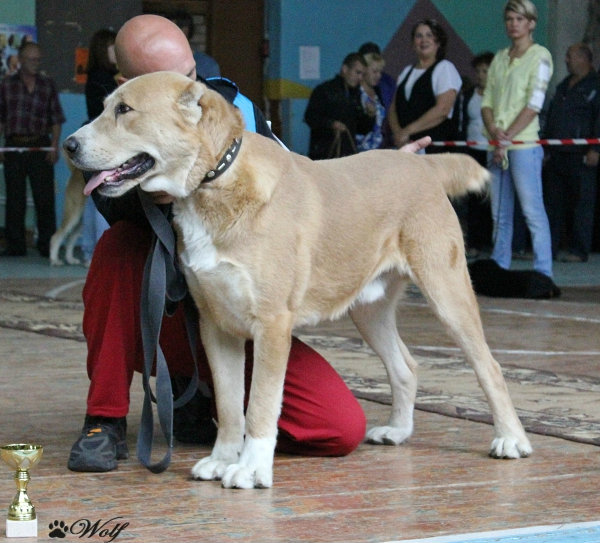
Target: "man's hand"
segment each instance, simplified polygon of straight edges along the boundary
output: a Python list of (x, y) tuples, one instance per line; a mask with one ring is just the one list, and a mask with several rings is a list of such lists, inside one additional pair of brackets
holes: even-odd
[(345, 124), (337, 120), (332, 122), (331, 126), (333, 130), (337, 133), (342, 133), (348, 130)]
[(58, 161), (59, 156), (57, 150), (52, 150), (54, 151), (48, 151), (46, 155), (45, 160), (49, 163), (53, 165)]
[(600, 155), (598, 152), (590, 149), (587, 153), (584, 158), (584, 164), (588, 166), (589, 167), (594, 167), (598, 166)]
[(426, 136), (420, 139), (413, 142), (408, 143), (400, 148), (400, 151), (406, 152), (415, 153), (427, 147), (431, 144), (432, 140), (430, 136)]

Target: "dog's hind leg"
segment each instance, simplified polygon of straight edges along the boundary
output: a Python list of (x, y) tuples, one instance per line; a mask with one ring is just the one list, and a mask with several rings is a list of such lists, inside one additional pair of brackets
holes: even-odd
[[(398, 334), (396, 319), (396, 306), (404, 290), (405, 282), (394, 272), (382, 277), (370, 286), (370, 298), (366, 291), (351, 308), (350, 315), (359, 332), (368, 344), (382, 360), (386, 368), (392, 392), (392, 409), (387, 425), (374, 427), (368, 430), (365, 441), (377, 444), (398, 445), (407, 439), (413, 432), (413, 414), (417, 388), (416, 363)], [(373, 292), (376, 285), (382, 289), (380, 293)], [(378, 294), (382, 296), (374, 299)]]
[[(68, 264), (79, 264), (78, 260), (73, 257), (73, 247), (79, 235), (80, 228), (86, 197), (83, 193), (83, 188), (85, 184), (82, 172), (78, 170), (73, 170), (69, 179), (66, 184), (63, 217), (61, 224), (52, 237), (50, 243), (50, 264), (54, 266), (63, 265), (59, 257), (59, 251), (64, 239), (67, 238), (68, 242), (65, 252), (65, 259)], [(73, 239), (73, 229), (79, 228)]]
[(74, 255), (74, 251), (75, 245), (81, 233), (83, 226), (80, 216), (80, 219), (68, 236), (67, 242), (65, 246), (65, 260), (68, 264), (73, 265), (81, 264), (80, 262)]
[(226, 333), (217, 327), (205, 311), (200, 321), (201, 337), (211, 370), (216, 402), (218, 422), (218, 431), (216, 441), (210, 456), (204, 458), (198, 461), (191, 470), (192, 477), (196, 479), (209, 480), (222, 479), (228, 466), (237, 463), (242, 449), (244, 438), (244, 415), (243, 411), (244, 389), (244, 367), (245, 361), (244, 340)]
[[(514, 408), (499, 364), (493, 357), (485, 339), (477, 302), (470, 281), (464, 256), (461, 249), (456, 246), (448, 252), (448, 247), (453, 246), (443, 235), (434, 240), (430, 238), (431, 245), (427, 253), (421, 252), (409, 261), (415, 280), (436, 314), (445, 326), (451, 336), (463, 350), (467, 360), (472, 366), (479, 382), (486, 395), (494, 420), (495, 436), (490, 449), (490, 456), (501, 458), (517, 458), (530, 455), (532, 448)], [(429, 258), (432, 254), (442, 258)]]

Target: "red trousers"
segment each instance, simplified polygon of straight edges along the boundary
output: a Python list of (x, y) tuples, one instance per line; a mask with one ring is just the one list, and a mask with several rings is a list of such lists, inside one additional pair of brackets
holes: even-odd
[[(143, 271), (151, 240), (150, 231), (132, 223), (121, 220), (104, 233), (96, 246), (83, 291), (84, 310), (83, 330), (88, 346), (87, 371), (91, 382), (87, 402), (87, 414), (110, 417), (124, 417), (128, 414), (130, 400), (129, 391), (134, 371), (142, 371), (143, 355), (139, 312)], [(364, 438), (366, 422), (362, 409), (341, 378), (322, 356), (295, 337), (292, 344), (285, 380), (282, 409), (279, 421), (278, 451), (317, 456), (335, 456), (349, 454)], [(164, 317), (161, 332), (160, 343), (172, 375), (193, 375), (193, 362), (185, 328), (184, 314), (180, 307), (172, 317)], [(204, 351), (200, 345), (197, 354), (200, 378), (210, 383), (210, 372)], [(251, 367), (251, 349), (247, 349), (247, 376)]]

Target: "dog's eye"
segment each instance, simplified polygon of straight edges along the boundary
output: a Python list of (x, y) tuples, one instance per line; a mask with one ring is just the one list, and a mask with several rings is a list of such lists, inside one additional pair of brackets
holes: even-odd
[(115, 117), (126, 113), (132, 110), (132, 108), (126, 104), (124, 103), (119, 103), (115, 108)]

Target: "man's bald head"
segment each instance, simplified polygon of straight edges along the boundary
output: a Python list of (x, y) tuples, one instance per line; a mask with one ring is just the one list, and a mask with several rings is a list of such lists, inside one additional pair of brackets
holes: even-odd
[(159, 71), (174, 71), (196, 80), (195, 62), (190, 46), (186, 37), (179, 27), (166, 18), (155, 15), (145, 14), (130, 19), (120, 28), (115, 41), (115, 51), (118, 67), (123, 77), (128, 79), (148, 73)]

